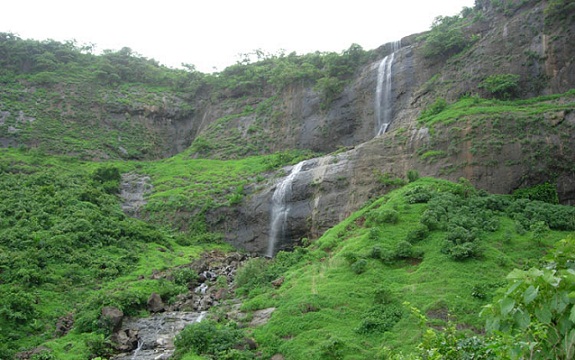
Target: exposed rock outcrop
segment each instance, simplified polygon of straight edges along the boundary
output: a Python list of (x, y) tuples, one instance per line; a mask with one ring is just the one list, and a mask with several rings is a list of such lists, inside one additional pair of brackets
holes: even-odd
[[(239, 253), (225, 254), (218, 251), (213, 251), (204, 254), (201, 258), (183, 267), (191, 269), (199, 274), (197, 283), (189, 283), (190, 292), (178, 296), (176, 300), (170, 305), (165, 305), (158, 294), (152, 294), (148, 303), (148, 310), (153, 314), (146, 318), (125, 318), (118, 313), (119, 309), (111, 308), (105, 308), (102, 313), (114, 323), (115, 332), (112, 338), (116, 351), (120, 352), (112, 359), (119, 360), (135, 359), (146, 360), (167, 359), (174, 353), (174, 337), (188, 325), (201, 321), (208, 316), (208, 310), (233, 296), (235, 274), (238, 268), (249, 256)], [(154, 279), (171, 278), (175, 269), (155, 274)], [(242, 317), (235, 306), (235, 315), (231, 315), (238, 319)], [(248, 338), (245, 345), (251, 346)]]

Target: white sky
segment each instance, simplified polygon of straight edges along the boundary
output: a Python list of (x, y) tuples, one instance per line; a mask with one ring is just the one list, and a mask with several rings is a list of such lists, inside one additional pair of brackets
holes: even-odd
[(427, 30), (437, 15), (456, 15), (465, 6), (473, 7), (474, 0), (291, 0), (287, 1), (271, 0), (155, 0), (103, 0), (93, 1), (71, 0), (4, 0), (1, 5), (0, 32), (11, 32), (21, 36), (38, 40), (51, 39), (62, 41), (75, 39), (79, 44), (95, 43), (98, 50), (109, 49), (118, 50), (125, 46), (146, 57), (153, 58), (170, 67), (179, 67), (181, 63), (192, 63), (202, 72), (220, 71), (236, 62), (240, 54), (259, 49), (273, 53), (283, 49), (301, 54), (317, 51), (341, 51), (356, 43), (369, 50), (411, 34)]

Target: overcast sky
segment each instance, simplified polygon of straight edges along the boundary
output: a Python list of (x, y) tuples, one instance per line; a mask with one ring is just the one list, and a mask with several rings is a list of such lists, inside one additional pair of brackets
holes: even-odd
[(153, 1), (111, 0), (86, 1), (78, 0), (13, 0), (3, 2), (1, 9), (0, 32), (11, 32), (21, 36), (38, 40), (51, 39), (62, 41), (75, 39), (79, 44), (94, 43), (99, 51), (105, 49), (118, 50), (125, 46), (146, 57), (153, 58), (170, 67), (178, 67), (182, 63), (193, 64), (202, 72), (221, 70), (237, 61), (240, 54), (259, 49), (273, 53), (283, 49), (288, 53), (294, 51), (301, 54), (317, 51), (341, 51), (356, 43), (369, 50), (411, 34), (427, 30), (437, 15), (456, 15), (465, 6), (473, 7), (474, 0), (291, 0), (204, 0), (200, 1), (170, 0)]

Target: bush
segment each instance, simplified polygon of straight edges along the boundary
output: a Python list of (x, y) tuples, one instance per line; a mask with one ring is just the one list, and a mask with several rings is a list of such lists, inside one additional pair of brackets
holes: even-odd
[(396, 246), (395, 254), (397, 258), (402, 259), (407, 259), (413, 257), (413, 245), (410, 243), (406, 241), (400, 241)]
[(446, 240), (454, 244), (458, 245), (469, 242), (473, 242), (476, 238), (475, 234), (471, 231), (463, 227), (455, 225), (456, 226), (451, 226), (446, 236)]
[(513, 192), (513, 198), (520, 198), (532, 200), (536, 200), (546, 202), (552, 204), (559, 204), (558, 194), (557, 191), (556, 186), (550, 183), (545, 183), (531, 187), (518, 189)]
[(369, 231), (368, 235), (368, 239), (374, 241), (380, 240), (381, 234), (379, 229), (377, 228), (370, 228)]
[(352, 270), (357, 274), (360, 274), (366, 271), (367, 265), (367, 260), (363, 259), (359, 259), (351, 265)]
[(385, 223), (394, 224), (398, 222), (399, 218), (399, 214), (396, 210), (390, 209), (379, 209), (369, 213), (366, 220), (368, 226), (380, 225)]
[[(251, 259), (243, 264), (238, 270), (235, 278), (235, 282), (238, 288), (245, 288), (246, 291), (250, 290), (255, 287), (266, 285), (269, 281), (273, 281), (273, 279), (269, 279), (267, 275), (267, 271), (269, 266), (269, 261), (262, 258), (254, 258), (256, 259)], [(241, 292), (243, 290), (237, 289)]]
[(461, 244), (455, 245), (451, 242), (445, 241), (442, 252), (448, 255), (452, 259), (457, 261), (461, 261), (480, 256), (481, 254), (479, 246), (477, 244), (469, 242)]
[(400, 305), (394, 304), (386, 304), (384, 305), (378, 305), (372, 308), (365, 313), (359, 326), (354, 331), (360, 334), (381, 333), (391, 330), (396, 323), (403, 317), (403, 310)]
[(440, 113), (445, 109), (447, 108), (447, 104), (446, 100), (442, 98), (438, 98), (435, 102), (425, 108), (421, 113), (419, 117), (419, 119), (421, 119), (439, 114)]
[(424, 56), (429, 57), (438, 57), (451, 56), (460, 52), (473, 42), (475, 39), (466, 37), (462, 29), (462, 19), (457, 15), (453, 16), (438, 16), (434, 21), (430, 32), (425, 35), (425, 43), (423, 48)]
[(358, 260), (358, 256), (356, 253), (352, 252), (347, 252), (342, 255), (349, 265), (351, 265), (357, 261)]
[(121, 175), (119, 169), (115, 167), (111, 166), (100, 167), (100, 168), (96, 169), (92, 175), (93, 180), (100, 183), (104, 183), (108, 181), (117, 182), (121, 182)]
[(478, 85), (479, 88), (483, 88), (496, 98), (506, 100), (510, 99), (516, 96), (519, 89), (519, 82), (520, 76), (513, 74), (496, 74), (488, 77), (484, 80)]
[(406, 236), (406, 241), (412, 244), (414, 244), (425, 239), (429, 234), (429, 228), (424, 224), (418, 224), (415, 228), (411, 229)]
[(409, 183), (414, 182), (420, 178), (420, 175), (418, 171), (413, 169), (408, 171), (406, 175), (408, 179)]
[(183, 267), (185, 268), (179, 268), (172, 271), (173, 280), (175, 284), (183, 286), (187, 286), (191, 283), (195, 283), (198, 279), (198, 274), (193, 269)]
[(371, 251), (369, 255), (371, 258), (376, 259), (381, 259), (382, 254), (382, 250), (380, 246), (374, 246)]
[(408, 203), (412, 204), (419, 203), (426, 203), (431, 199), (432, 195), (432, 194), (431, 190), (425, 187), (420, 186), (416, 186), (410, 190), (405, 193), (406, 198), (408, 202)]
[(244, 336), (242, 331), (232, 326), (225, 326), (210, 320), (204, 320), (201, 322), (192, 324), (187, 326), (177, 335), (175, 340), (176, 352), (173, 358), (180, 359), (182, 355), (191, 352), (197, 355), (217, 355), (232, 349)]

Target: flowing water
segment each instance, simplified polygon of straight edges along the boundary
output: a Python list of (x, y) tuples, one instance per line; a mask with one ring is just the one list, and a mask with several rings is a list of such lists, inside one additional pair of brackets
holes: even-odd
[(291, 195), (293, 182), (305, 163), (304, 160), (293, 167), (290, 174), (282, 181), (277, 185), (272, 197), (270, 234), (266, 256), (271, 257), (275, 254), (277, 244), (285, 236), (287, 228), (287, 221), (290, 208), (288, 202), (288, 200)]
[(377, 83), (376, 87), (375, 106), (376, 128), (375, 137), (384, 135), (392, 120), (392, 111), (393, 107), (392, 98), (392, 67), (396, 51), (402, 46), (400, 41), (392, 42), (392, 51), (390, 54), (383, 58), (378, 67)]
[(152, 360), (167, 359), (171, 357), (174, 352), (174, 340), (177, 334), (190, 324), (202, 321), (207, 314), (206, 310), (201, 312), (166, 312), (155, 314), (147, 318), (126, 318), (123, 322), (122, 331), (126, 331), (130, 329), (137, 332), (138, 341), (137, 346), (131, 353), (119, 354), (111, 358), (114, 360)]

